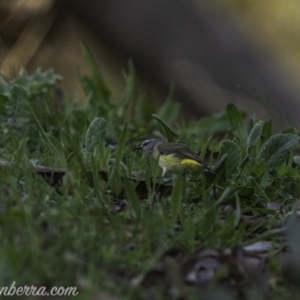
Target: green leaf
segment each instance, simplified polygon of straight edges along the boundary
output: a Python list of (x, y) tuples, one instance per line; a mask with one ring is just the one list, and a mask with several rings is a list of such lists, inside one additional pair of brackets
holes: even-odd
[(228, 127), (230, 126), (230, 124), (228, 116), (226, 112), (220, 112), (222, 113), (217, 113), (205, 116), (200, 119), (194, 126), (194, 128), (191, 128), (189, 131), (198, 133), (201, 132), (201, 134), (205, 135), (205, 134), (209, 135), (213, 135), (220, 132), (226, 132)]
[(222, 142), (222, 143), (220, 151), (220, 156), (227, 154), (227, 156), (225, 161), (226, 171), (226, 176), (229, 180), (229, 178), (233, 178), (237, 175), (239, 170), (239, 166), (241, 162), (241, 150), (239, 146), (235, 143), (234, 142), (229, 140), (226, 140)]
[(280, 177), (285, 175), (292, 176), (290, 175), (294, 176), (298, 176), (299, 175), (298, 171), (294, 168), (288, 165), (280, 165), (280, 166), (275, 168), (275, 170), (278, 176)]
[(300, 166), (300, 156), (294, 156), (294, 158), (293, 159), (295, 164), (297, 164), (297, 166)]
[(96, 62), (91, 53), (88, 47), (85, 43), (82, 42), (82, 50), (85, 60), (88, 65), (89, 71), (90, 71), (92, 80), (94, 84), (95, 90), (99, 99), (100, 100), (104, 101), (107, 105), (110, 105), (108, 99), (110, 95), (110, 92), (105, 83), (100, 72)]
[(273, 179), (268, 172), (265, 172), (261, 178), (260, 186), (264, 189), (272, 184), (273, 180)]
[(162, 106), (160, 108), (157, 114), (160, 118), (164, 120), (168, 123), (170, 123), (174, 122), (177, 118), (180, 112), (180, 107), (181, 107), (179, 103), (174, 101), (173, 99), (174, 97), (174, 93), (175, 85), (172, 83), (170, 86), (169, 93), (166, 100)]
[(172, 142), (176, 140), (178, 138), (178, 134), (176, 134), (173, 130), (172, 132), (171, 128), (164, 122), (165, 121), (158, 116), (159, 115), (153, 114), (153, 118), (160, 124), (163, 132), (168, 142)]
[(6, 123), (7, 127), (11, 128), (18, 129), (24, 128), (29, 122), (32, 116), (30, 111), (28, 107), (30, 103), (29, 98), (27, 91), (23, 86), (16, 84), (11, 84), (10, 95), (9, 101), (6, 102), (6, 108), (5, 106), (6, 111), (7, 119)]
[(300, 252), (300, 237), (299, 233), (300, 229), (300, 224), (297, 211), (298, 211), (297, 207), (295, 207), (292, 214), (291, 215), (286, 226), (286, 237), (287, 243), (291, 248), (293, 256), (294, 254), (298, 259)]
[(241, 205), (238, 193), (235, 193), (236, 207), (234, 215), (234, 226), (237, 227), (240, 221), (241, 215)]
[[(129, 64), (129, 71), (127, 75), (125, 72), (124, 76), (126, 81), (126, 84), (125, 89), (121, 97), (118, 107), (118, 115), (123, 117), (126, 112), (127, 108), (135, 109), (134, 103), (136, 99), (136, 91), (135, 72), (134, 67), (132, 61), (130, 60), (128, 64)], [(129, 115), (129, 120), (131, 120), (133, 113), (132, 111), (130, 117)]]
[(63, 78), (59, 75), (55, 74), (53, 70), (51, 69), (44, 71), (43, 71), (39, 68), (38, 67), (36, 71), (33, 75), (29, 75), (25, 69), (21, 70), (19, 74), (13, 82), (14, 84), (18, 84), (25, 88), (29, 95), (35, 95), (40, 93), (45, 89), (51, 89), (55, 87), (62, 79)]
[(182, 197), (183, 191), (184, 179), (182, 174), (179, 174), (177, 178), (176, 182), (172, 190), (171, 201), (171, 212), (172, 220), (175, 221), (176, 221), (179, 213), (179, 211), (181, 208)]
[(214, 170), (215, 170), (219, 169), (227, 157), (227, 153), (224, 153), (217, 162), (214, 166)]
[(212, 136), (210, 136), (207, 140), (205, 144), (202, 149), (200, 156), (200, 159), (203, 160), (204, 160), (207, 149), (212, 138)]
[(140, 200), (132, 185), (132, 181), (131, 183), (128, 179), (124, 178), (124, 185), (126, 197), (129, 204), (131, 204), (133, 210), (137, 218), (140, 219), (141, 213), (142, 213)]
[(262, 132), (262, 125), (258, 123), (252, 128), (252, 129), (249, 135), (247, 142), (247, 150), (252, 146), (254, 146), (256, 144), (260, 137)]
[(268, 139), (263, 145), (257, 158), (257, 161), (264, 160), (266, 161), (267, 169), (271, 169), (276, 167), (283, 163), (287, 158), (289, 154), (288, 151), (298, 142), (299, 138), (296, 134), (277, 134)]
[(98, 117), (93, 120), (89, 127), (87, 131), (86, 140), (86, 151), (89, 153), (93, 152), (94, 148), (97, 146), (102, 144), (105, 138), (107, 126), (107, 122), (104, 118)]
[(153, 114), (155, 113), (155, 108), (154, 103), (151, 97), (147, 94), (145, 95), (139, 99), (139, 102), (137, 106), (138, 108), (136, 118), (135, 120), (139, 123), (143, 124), (144, 126), (148, 124), (153, 120), (152, 115)]
[(266, 171), (266, 162), (263, 160), (261, 160), (261, 161), (257, 163), (252, 167), (251, 172), (255, 174), (258, 178), (259, 177)]
[(272, 136), (272, 119), (269, 120), (264, 122), (262, 133), (262, 136), (268, 139), (269, 138)]
[(251, 198), (256, 191), (256, 189), (252, 188), (254, 187), (244, 185), (244, 186), (237, 187), (239, 197), (242, 197)]
[(123, 187), (123, 183), (122, 179), (120, 175), (114, 165), (110, 170), (110, 176), (108, 181), (108, 185), (109, 187), (113, 192), (117, 197), (122, 191)]
[(231, 125), (236, 132), (236, 134), (242, 144), (245, 144), (247, 139), (247, 131), (246, 127), (244, 123), (243, 117), (240, 111), (238, 110), (234, 104), (228, 104), (226, 109), (229, 120)]
[(116, 151), (116, 164), (118, 167), (122, 158), (125, 145), (126, 141), (127, 133), (128, 129), (128, 125), (126, 122), (121, 133), (118, 139), (118, 145)]
[(9, 97), (10, 93), (10, 84), (6, 78), (5, 78), (4, 74), (0, 72), (0, 94), (4, 96)]
[(224, 202), (226, 200), (232, 198), (234, 190), (232, 187), (228, 187), (230, 188), (226, 188), (220, 196), (215, 202), (213, 202), (210, 209), (214, 209)]
[(84, 100), (88, 103), (90, 102), (94, 94), (94, 91), (95, 87), (93, 82), (91, 78), (85, 75), (79, 70), (78, 71), (78, 78), (81, 84), (83, 90), (86, 96), (86, 100)]

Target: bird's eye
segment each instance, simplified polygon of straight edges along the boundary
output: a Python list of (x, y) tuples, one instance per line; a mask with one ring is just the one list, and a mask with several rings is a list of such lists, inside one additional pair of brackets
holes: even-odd
[(147, 140), (142, 143), (142, 147), (143, 147), (147, 146), (150, 142), (150, 140)]

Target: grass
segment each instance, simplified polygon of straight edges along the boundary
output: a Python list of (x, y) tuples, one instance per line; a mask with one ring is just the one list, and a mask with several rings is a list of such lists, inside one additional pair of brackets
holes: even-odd
[[(266, 295), (272, 299), (299, 297), (296, 287), (299, 282), (298, 256), (300, 248), (296, 202), (300, 194), (299, 130), (295, 128), (288, 128), (281, 133), (272, 134), (272, 120), (263, 121), (251, 118), (245, 123), (245, 114), (230, 103), (226, 111), (197, 120), (185, 120), (179, 117), (180, 107), (172, 99), (172, 92), (163, 106), (156, 112), (149, 96), (137, 96), (133, 64), (129, 63), (129, 71), (125, 75), (126, 87), (118, 104), (110, 102), (110, 92), (104, 81), (88, 48), (82, 47), (91, 75), (79, 74), (79, 79), (86, 94), (85, 105), (77, 107), (67, 95), (62, 95), (56, 87), (61, 78), (52, 72), (38, 70), (33, 76), (24, 72), (9, 82), (2, 76), (0, 80), (0, 238), (0, 286), (10, 286), (14, 280), (17, 286), (28, 285), (45, 286), (49, 289), (54, 286), (77, 286), (82, 299), (105, 293), (127, 299), (263, 299)], [(185, 177), (173, 176), (171, 183), (161, 177), (161, 171), (156, 161), (145, 158), (141, 153), (132, 151), (143, 139), (159, 135), (169, 141), (181, 141), (196, 151), (201, 150), (201, 156), (217, 173), (213, 174), (201, 171)], [(54, 105), (57, 100), (65, 105), (63, 109)], [(255, 247), (250, 252), (245, 249), (246, 245)]]

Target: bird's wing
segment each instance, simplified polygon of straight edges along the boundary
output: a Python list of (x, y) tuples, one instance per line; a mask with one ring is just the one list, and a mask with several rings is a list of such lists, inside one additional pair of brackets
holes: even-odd
[(159, 143), (157, 147), (159, 151), (160, 154), (167, 154), (165, 155), (171, 154), (175, 154), (176, 156), (177, 157), (181, 159), (191, 159), (195, 160), (200, 163), (202, 163), (202, 162), (197, 154), (190, 150), (189, 148), (182, 144), (174, 143)]

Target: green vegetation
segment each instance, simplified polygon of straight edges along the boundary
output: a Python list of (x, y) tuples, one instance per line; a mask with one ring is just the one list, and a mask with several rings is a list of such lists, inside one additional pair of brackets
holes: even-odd
[[(0, 286), (9, 286), (16, 280), (16, 285), (57, 286), (78, 286), (82, 299), (103, 292), (129, 299), (262, 299), (267, 295), (272, 299), (283, 299), (297, 295), (294, 285), (299, 284), (300, 265), (298, 261), (300, 249), (299, 229), (296, 202), (300, 195), (300, 157), (295, 153), (299, 148), (299, 131), (291, 127), (279, 134), (272, 134), (272, 120), (262, 121), (252, 117), (246, 123), (245, 114), (230, 103), (225, 112), (190, 121), (179, 118), (180, 107), (172, 98), (172, 89), (166, 103), (156, 112), (150, 96), (137, 96), (133, 64), (129, 63), (129, 71), (125, 74), (126, 86), (118, 104), (110, 102), (110, 93), (88, 49), (85, 45), (83, 50), (91, 75), (78, 74), (86, 95), (85, 104), (78, 106), (55, 87), (62, 78), (51, 71), (38, 71), (30, 76), (25, 71), (10, 82), (0, 76), (0, 269)], [(156, 162), (133, 150), (143, 139), (159, 135), (167, 140), (185, 143), (194, 150), (215, 170), (216, 175), (202, 171), (185, 176), (173, 176), (170, 180), (161, 178), (161, 171)]]

